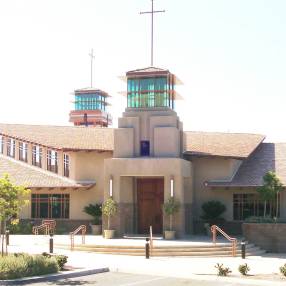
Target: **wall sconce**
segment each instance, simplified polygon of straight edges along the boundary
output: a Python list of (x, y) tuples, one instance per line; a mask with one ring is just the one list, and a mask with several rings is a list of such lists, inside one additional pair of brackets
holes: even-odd
[(174, 180), (173, 175), (170, 180), (170, 193), (171, 197), (174, 197)]
[(113, 179), (111, 175), (109, 182), (109, 196), (112, 197), (113, 195)]

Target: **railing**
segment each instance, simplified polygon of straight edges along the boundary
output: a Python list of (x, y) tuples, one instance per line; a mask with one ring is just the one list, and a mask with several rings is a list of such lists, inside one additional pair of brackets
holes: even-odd
[(55, 233), (56, 221), (54, 220), (42, 220), (42, 221), (41, 225), (37, 226), (34, 226), (32, 229), (32, 233), (36, 235), (38, 235), (40, 230), (45, 230), (44, 234), (46, 235), (53, 234)]
[(38, 226), (34, 226), (32, 229), (32, 233), (36, 235), (38, 235), (40, 230), (44, 230), (43, 229), (45, 230), (44, 234), (47, 235), (50, 233), (50, 225), (45, 223), (46, 224), (42, 224)]
[(56, 221), (55, 220), (51, 220), (45, 219), (47, 220), (42, 220), (42, 224), (48, 224), (49, 226), (49, 234), (54, 234), (55, 232), (56, 225)]
[(81, 231), (82, 237), (82, 244), (85, 244), (86, 227), (86, 226), (87, 225), (82, 225), (78, 227), (75, 231), (71, 232), (70, 231), (71, 246), (71, 250), (75, 249), (74, 248), (74, 236)]
[(235, 257), (236, 255), (237, 243), (237, 239), (232, 237), (231, 237), (225, 233), (222, 229), (215, 225), (213, 225), (211, 226), (211, 230), (213, 237), (213, 242), (215, 245), (216, 241), (217, 232), (221, 233), (227, 240), (231, 242), (232, 246), (232, 256)]
[(152, 256), (153, 248), (153, 239), (152, 226), (150, 226), (150, 253)]

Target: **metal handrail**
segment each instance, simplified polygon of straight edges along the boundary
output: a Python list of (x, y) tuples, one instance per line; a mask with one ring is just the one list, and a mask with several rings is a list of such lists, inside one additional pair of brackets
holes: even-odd
[(42, 220), (42, 224), (49, 224), (49, 228), (51, 228), (48, 230), (52, 231), (53, 235), (54, 234), (56, 226), (56, 221), (51, 219), (44, 219), (46, 220)]
[(38, 226), (34, 226), (32, 229), (32, 233), (36, 235), (40, 234), (39, 233), (39, 230), (45, 229), (45, 235), (48, 235), (50, 232), (50, 224), (45, 223), (43, 224), (42, 224)]
[(215, 245), (216, 241), (217, 231), (223, 235), (227, 240), (231, 242), (232, 246), (232, 256), (235, 257), (236, 255), (237, 243), (237, 239), (232, 237), (231, 237), (227, 234), (220, 228), (216, 225), (212, 225), (211, 227), (211, 231), (213, 235), (213, 242)]
[(70, 231), (71, 246), (71, 250), (75, 249), (74, 248), (74, 236), (81, 231), (82, 237), (82, 244), (85, 244), (86, 227), (86, 226), (87, 225), (82, 225), (78, 227), (75, 231), (71, 232)]

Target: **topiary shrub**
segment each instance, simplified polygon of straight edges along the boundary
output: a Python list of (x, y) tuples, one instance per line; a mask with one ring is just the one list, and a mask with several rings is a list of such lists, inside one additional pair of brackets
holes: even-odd
[(222, 213), (226, 211), (226, 208), (224, 204), (223, 204), (219, 201), (207, 201), (209, 202), (205, 202), (202, 206), (203, 214), (201, 217), (202, 218), (205, 220), (210, 221), (214, 220), (219, 219), (222, 214)]
[(216, 267), (218, 271), (217, 274), (219, 276), (226, 276), (232, 272), (228, 267), (224, 267), (223, 264), (216, 263), (218, 264), (215, 265), (215, 269)]
[(103, 214), (108, 217), (107, 218), (108, 230), (110, 229), (110, 221), (111, 217), (115, 215), (117, 212), (117, 205), (115, 201), (110, 197), (104, 203), (102, 207)]
[(245, 276), (246, 275), (248, 275), (246, 274), (250, 271), (250, 267), (246, 264), (248, 263), (243, 264), (239, 265), (238, 269), (241, 274)]

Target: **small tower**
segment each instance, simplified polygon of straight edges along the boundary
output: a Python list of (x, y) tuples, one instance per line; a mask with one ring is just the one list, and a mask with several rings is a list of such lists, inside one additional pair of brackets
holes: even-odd
[(70, 117), (69, 121), (73, 123), (76, 126), (96, 126), (107, 127), (112, 124), (112, 119), (111, 115), (107, 111), (107, 106), (111, 105), (107, 101), (109, 94), (99, 89), (93, 88), (93, 65), (94, 55), (93, 48), (89, 54), (91, 66), (90, 64), (90, 87), (86, 88), (78, 89), (74, 91), (74, 109), (70, 113)]
[(112, 124), (112, 119), (111, 115), (107, 111), (107, 106), (111, 105), (106, 101), (110, 96), (105, 92), (99, 89), (91, 88), (85, 88), (81, 89), (74, 90), (75, 101), (74, 99), (74, 109), (70, 113), (70, 121), (76, 126), (96, 126), (107, 127)]
[(180, 82), (175, 75), (168, 70), (154, 67), (147, 67), (147, 68), (130, 71), (126, 73), (127, 83), (127, 108), (159, 108), (163, 107), (173, 109), (175, 108), (175, 99), (180, 99), (180, 97), (175, 91), (175, 84), (180, 84)]

